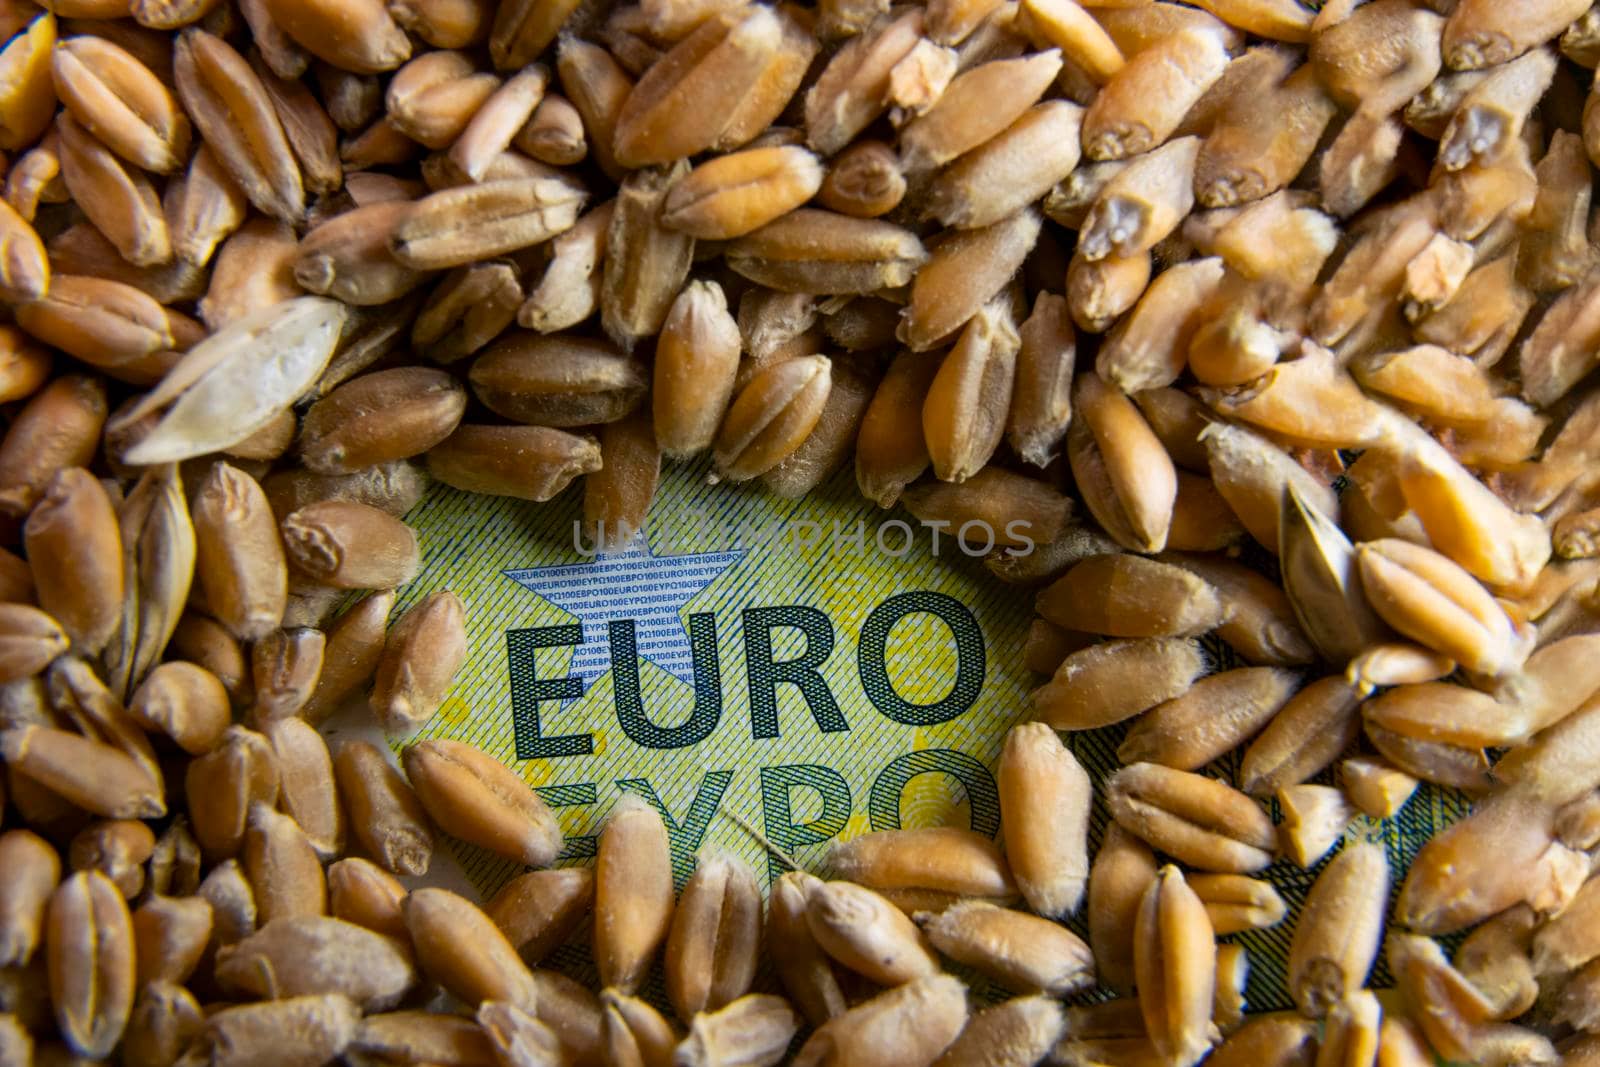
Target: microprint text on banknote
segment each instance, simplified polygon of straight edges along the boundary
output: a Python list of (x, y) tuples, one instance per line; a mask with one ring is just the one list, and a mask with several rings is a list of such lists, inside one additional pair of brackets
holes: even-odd
[[(1040, 683), (1020, 662), (1034, 594), (999, 582), (946, 531), (861, 501), (847, 474), (799, 502), (756, 493), (730, 494), (707, 482), (704, 464), (666, 468), (645, 534), (620, 553), (597, 557), (573, 532), (581, 514), (577, 493), (540, 506), (435, 488), (410, 516), (429, 564), (403, 596), (399, 610), (435, 589), (451, 588), (468, 606), (470, 653), (454, 691), (421, 736), (467, 740), (516, 769), (558, 813), (568, 841), (561, 863), (589, 863), (610, 807), (627, 791), (657, 806), (667, 823), (680, 887), (703, 848), (732, 852), (769, 881), (793, 863), (825, 877), (828, 845), (870, 830), (950, 824), (998, 834), (1000, 814), (993, 769), (1007, 728), (1029, 718), (1030, 691)], [(1396, 820), (1353, 823), (1349, 835), (1385, 842), (1397, 873), (1436, 828), (1465, 814), (1465, 801), (1446, 791), (1423, 790)], [(1251, 1010), (1289, 1007), (1283, 976), (1293, 917), (1274, 928), (1234, 936), (1249, 948)], [(1114, 769), (1123, 725), (1065, 737), (1098, 786)], [(518, 870), (505, 860), (451, 841), (466, 877), (487, 897)], [(1294, 906), (1316, 873), (1280, 861), (1265, 874)], [(1225, 644), (1208, 638), (1206, 650), (1219, 667), (1235, 665)], [(1090, 845), (1097, 848), (1107, 817), (1097, 802)], [(1232, 779), (1237, 753), (1212, 770)]]

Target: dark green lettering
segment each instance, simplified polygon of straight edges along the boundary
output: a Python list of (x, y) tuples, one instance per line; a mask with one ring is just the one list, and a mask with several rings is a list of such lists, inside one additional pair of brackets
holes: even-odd
[(879, 773), (870, 790), (868, 810), (872, 830), (900, 829), (900, 801), (905, 788), (913, 778), (926, 773), (943, 773), (955, 778), (964, 788), (969, 804), (971, 829), (993, 838), (1000, 826), (1000, 807), (997, 787), (991, 774), (982, 762), (967, 754), (952, 749), (928, 749), (908, 753), (893, 760)]
[[(857, 665), (862, 687), (870, 702), (883, 716), (904, 725), (927, 726), (949, 721), (970, 709), (981, 692), (986, 672), (986, 655), (982, 631), (972, 613), (956, 599), (936, 592), (920, 591), (893, 595), (873, 609), (863, 627), (858, 644)], [(901, 618), (919, 613), (932, 614), (944, 622), (955, 638), (957, 653), (957, 673), (951, 689), (940, 701), (925, 705), (908, 702), (896, 691), (889, 676), (886, 661), (888, 634)]]
[(719, 722), (723, 707), (715, 619), (710, 613), (694, 613), (689, 620), (693, 669), (694, 707), (690, 718), (680, 726), (667, 728), (650, 721), (643, 708), (634, 620), (617, 620), (609, 623), (610, 655), (616, 713), (624, 733), (637, 744), (650, 749), (676, 749), (696, 744), (709, 736)]
[[(760, 768), (760, 785), (765, 836), (774, 849), (791, 856), (799, 848), (824, 842), (840, 833), (846, 827), (852, 808), (850, 786), (839, 772), (830, 767), (812, 764), (768, 766)], [(817, 817), (803, 824), (794, 824), (792, 793), (796, 788), (813, 790), (821, 797), (822, 811)], [(768, 855), (769, 882), (774, 881), (787, 869), (787, 864), (776, 856)]]
[(537, 674), (535, 654), (539, 649), (576, 646), (582, 643), (581, 625), (567, 625), (506, 631), (506, 638), (516, 756), (520, 759), (545, 759), (592, 754), (594, 738), (589, 734), (543, 736), (539, 708), (542, 703), (577, 699), (583, 695), (583, 684), (580, 678), (540, 679)]
[(735, 774), (732, 770), (707, 772), (681, 824), (673, 817), (647, 779), (621, 779), (616, 782), (619, 789), (634, 794), (647, 802), (659, 812), (667, 828), (672, 856), (675, 884), (680, 888), (694, 871), (696, 854), (721, 803), (722, 797)]
[[(753, 737), (758, 739), (779, 737), (777, 686), (786, 682), (798, 688), (823, 733), (844, 731), (850, 728), (819, 669), (832, 651), (835, 639), (831, 622), (825, 614), (813, 607), (791, 606), (746, 609), (743, 613), (744, 645)], [(787, 627), (801, 630), (806, 642), (805, 652), (795, 658), (776, 662), (773, 658), (772, 629)]]

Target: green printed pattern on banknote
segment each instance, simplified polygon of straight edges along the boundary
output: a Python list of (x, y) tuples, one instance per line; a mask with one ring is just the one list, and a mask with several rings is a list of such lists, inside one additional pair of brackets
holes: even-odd
[[(1033, 592), (997, 582), (950, 534), (862, 502), (846, 474), (800, 502), (709, 485), (702, 464), (667, 468), (644, 536), (623, 553), (595, 558), (575, 532), (582, 512), (575, 492), (543, 506), (435, 488), (412, 514), (428, 564), (399, 607), (439, 588), (453, 589), (467, 604), (471, 649), (456, 688), (422, 735), (465, 739), (512, 766), (556, 809), (568, 838), (562, 863), (587, 863), (609, 808), (625, 790), (655, 803), (668, 823), (680, 885), (703, 847), (725, 848), (771, 878), (793, 863), (825, 877), (827, 845), (869, 830), (952, 823), (995, 834), (1001, 817), (992, 773), (1006, 728), (1029, 717), (1029, 692), (1041, 681), (1020, 664)], [(1348, 833), (1386, 842), (1397, 873), (1439, 826), (1465, 813), (1462, 797), (1422, 789), (1399, 817), (1382, 824), (1360, 819)], [(1293, 915), (1274, 929), (1241, 935), (1251, 954), (1250, 1009), (1287, 1008), (1283, 974)], [(1068, 736), (1067, 742), (1098, 783), (1114, 770), (1122, 726)], [(454, 844), (466, 874), (487, 894), (516, 872), (506, 861)], [(1315, 873), (1281, 861), (1266, 874), (1293, 904), (1301, 900)], [(1091, 844), (1097, 846), (1106, 815), (1097, 804)], [(1207, 649), (1222, 665), (1231, 654), (1214, 640)], [(1215, 773), (1232, 776), (1234, 764), (1222, 760)]]

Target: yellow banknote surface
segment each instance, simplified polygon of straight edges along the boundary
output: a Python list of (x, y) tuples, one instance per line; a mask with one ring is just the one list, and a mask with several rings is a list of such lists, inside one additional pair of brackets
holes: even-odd
[[(703, 849), (722, 849), (744, 859), (765, 883), (793, 865), (826, 877), (828, 845), (870, 830), (954, 823), (995, 836), (1001, 819), (993, 771), (1007, 727), (1030, 717), (1030, 691), (1043, 681), (1020, 662), (1034, 591), (1002, 584), (982, 564), (983, 531), (967, 530), (968, 542), (862, 500), (846, 473), (800, 502), (708, 484), (705, 464), (667, 466), (646, 530), (623, 551), (597, 556), (580, 533), (581, 497), (573, 492), (545, 505), (434, 488), (407, 520), (417, 527), (427, 568), (405, 591), (399, 609), (437, 589), (451, 589), (466, 603), (471, 650), (450, 698), (420, 736), (467, 740), (513, 767), (556, 811), (567, 837), (561, 864), (590, 862), (609, 808), (627, 791), (657, 806), (668, 826), (680, 886)], [(1448, 791), (1423, 789), (1387, 824), (1359, 818), (1348, 834), (1387, 843), (1396, 873), (1439, 826), (1465, 814), (1465, 799)], [(1282, 973), (1293, 917), (1272, 929), (1234, 936), (1250, 949), (1252, 1010), (1289, 1007)], [(1098, 784), (1116, 768), (1120, 726), (1064, 736)], [(450, 841), (467, 879), (487, 895), (519, 870), (508, 860)], [(1302, 899), (1316, 873), (1282, 860), (1266, 873), (1293, 905)], [(1090, 847), (1097, 847), (1107, 815), (1097, 802)], [(1217, 666), (1231, 663), (1227, 647), (1207, 640)], [(557, 965), (583, 969), (580, 950), (558, 956)], [(1231, 779), (1237, 753), (1209, 770)]]

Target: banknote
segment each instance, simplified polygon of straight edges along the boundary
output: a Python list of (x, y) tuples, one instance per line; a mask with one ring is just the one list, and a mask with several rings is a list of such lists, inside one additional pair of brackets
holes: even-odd
[[(435, 488), (410, 516), (428, 564), (403, 595), (399, 609), (434, 590), (450, 588), (467, 604), (471, 650), (451, 696), (422, 734), (467, 740), (514, 767), (558, 814), (568, 840), (560, 863), (589, 863), (609, 809), (624, 792), (654, 804), (668, 827), (680, 885), (703, 850), (719, 849), (741, 858), (766, 881), (795, 866), (826, 877), (829, 845), (868, 831), (952, 823), (995, 836), (1001, 823), (994, 768), (1007, 727), (1029, 718), (1031, 690), (1043, 681), (1021, 664), (1034, 593), (998, 582), (984, 565), (985, 530), (952, 531), (863, 501), (847, 471), (802, 501), (712, 483), (706, 464), (668, 465), (645, 528), (622, 550), (598, 555), (583, 534), (578, 493), (542, 505)], [(1424, 840), (1467, 810), (1462, 796), (1425, 788), (1396, 819), (1353, 823), (1348, 835), (1386, 843), (1396, 879)], [(1282, 976), (1294, 915), (1276, 928), (1237, 936), (1250, 950), (1252, 1011), (1289, 1007)], [(1114, 770), (1122, 726), (1066, 735), (1064, 739), (1098, 783)], [(461, 871), (485, 895), (518, 872), (505, 860), (452, 842)], [(1301, 901), (1316, 873), (1282, 860), (1265, 873), (1292, 905)], [(1206, 651), (1218, 668), (1232, 664), (1227, 646), (1209, 640)], [(1101, 807), (1093, 818), (1091, 846), (1097, 846), (1107, 817)], [(1225, 759), (1210, 772), (1231, 778), (1237, 767)]]

